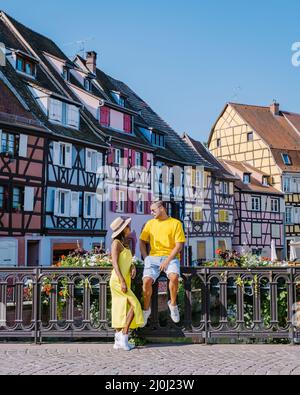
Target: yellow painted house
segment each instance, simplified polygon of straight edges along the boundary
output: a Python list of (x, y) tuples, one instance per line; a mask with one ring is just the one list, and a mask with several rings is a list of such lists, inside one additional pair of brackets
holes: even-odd
[(286, 212), (285, 225), (286, 247), (288, 252), (290, 240), (300, 240), (300, 114), (281, 111), (278, 103), (274, 103), (268, 107), (232, 103), (228, 103), (212, 128), (208, 143), (210, 151), (216, 158), (240, 162), (246, 162), (268, 175), (268, 184), (285, 193)]

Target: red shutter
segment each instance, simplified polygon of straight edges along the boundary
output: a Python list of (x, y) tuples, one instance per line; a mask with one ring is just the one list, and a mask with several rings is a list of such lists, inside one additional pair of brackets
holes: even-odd
[(107, 161), (108, 165), (109, 165), (113, 164), (114, 160), (114, 150), (112, 147), (108, 153), (108, 157)]
[(129, 150), (125, 148), (124, 151), (124, 166), (127, 167), (128, 167), (128, 166)]
[(131, 161), (132, 167), (135, 167), (135, 162), (136, 164), (135, 160), (136, 162), (136, 153), (133, 149), (131, 152)]
[(145, 213), (146, 215), (150, 215), (151, 214), (151, 210), (152, 196), (151, 192), (149, 193), (148, 194), (148, 198), (146, 202), (145, 200)]
[(145, 152), (143, 152), (143, 161), (142, 166), (146, 169), (148, 169), (148, 154)]
[(128, 114), (124, 114), (124, 131), (128, 133), (131, 133), (132, 131), (132, 117), (129, 115)]
[(117, 204), (116, 200), (117, 198), (117, 193), (115, 189), (112, 190), (111, 198), (112, 196), (111, 205), (111, 211), (115, 213), (116, 212)]
[(109, 127), (110, 125), (110, 109), (108, 107), (102, 106), (104, 107), (100, 107), (100, 124), (104, 126)]

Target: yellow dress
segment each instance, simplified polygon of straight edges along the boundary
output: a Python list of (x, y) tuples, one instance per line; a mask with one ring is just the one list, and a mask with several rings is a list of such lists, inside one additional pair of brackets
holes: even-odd
[[(119, 329), (126, 327), (126, 320), (128, 312), (130, 308), (130, 304), (134, 307), (134, 318), (130, 326), (130, 329), (136, 329), (144, 325), (143, 313), (142, 310), (141, 305), (137, 298), (131, 289), (131, 276), (132, 254), (130, 249), (124, 248), (122, 252), (120, 253), (118, 261), (119, 267), (127, 286), (127, 294), (122, 293), (120, 281), (114, 269), (112, 273), (110, 281), (110, 286), (112, 298), (112, 328)], [(128, 301), (130, 301), (129, 305)]]

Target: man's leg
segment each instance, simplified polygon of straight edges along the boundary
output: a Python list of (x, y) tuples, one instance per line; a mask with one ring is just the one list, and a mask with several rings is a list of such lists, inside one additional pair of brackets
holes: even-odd
[(177, 297), (179, 285), (179, 278), (178, 274), (171, 273), (168, 277), (169, 279), (169, 285), (170, 295), (171, 305), (173, 306), (177, 306)]
[(150, 308), (151, 300), (153, 289), (153, 279), (149, 277), (145, 277), (143, 281), (143, 288), (144, 306), (144, 311), (148, 311)]

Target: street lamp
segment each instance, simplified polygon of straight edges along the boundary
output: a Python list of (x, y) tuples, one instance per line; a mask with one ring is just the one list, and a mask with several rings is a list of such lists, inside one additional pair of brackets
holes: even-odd
[(190, 215), (187, 215), (184, 219), (185, 228), (187, 233), (187, 249), (186, 262), (186, 266), (189, 267), (191, 266), (190, 257), (190, 227), (191, 219)]

